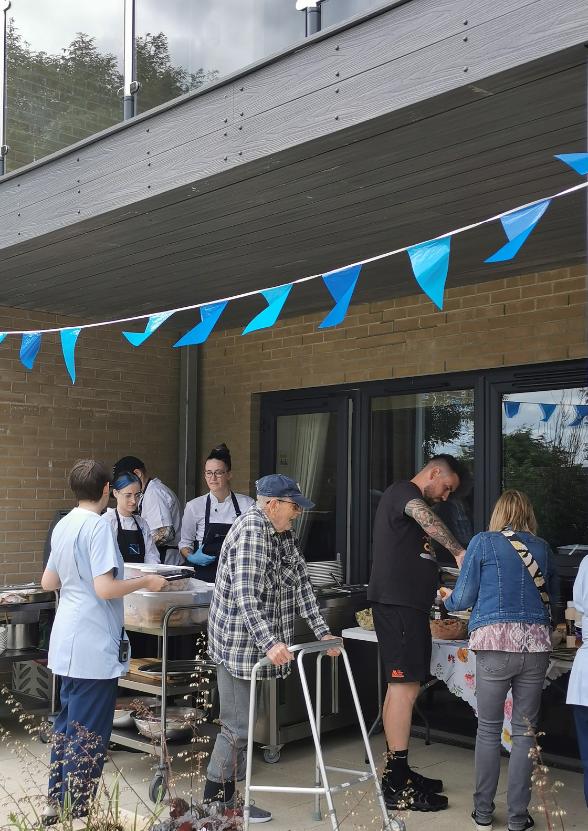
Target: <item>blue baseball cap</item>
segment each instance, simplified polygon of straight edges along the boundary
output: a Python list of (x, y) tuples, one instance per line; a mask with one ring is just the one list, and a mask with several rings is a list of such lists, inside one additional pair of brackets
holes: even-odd
[(310, 509), (315, 507), (315, 503), (303, 496), (297, 483), (292, 479), (286, 476), (279, 474), (270, 474), (259, 479), (256, 483), (257, 494), (261, 496), (271, 497), (281, 499), (287, 499), (295, 503), (305, 509)]

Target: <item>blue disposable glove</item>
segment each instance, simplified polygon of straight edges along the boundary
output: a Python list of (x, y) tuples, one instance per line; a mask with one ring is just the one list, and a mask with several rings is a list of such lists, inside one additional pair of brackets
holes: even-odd
[(201, 547), (197, 550), (186, 557), (187, 562), (193, 565), (202, 566), (207, 566), (213, 563), (217, 557), (206, 555), (203, 551)]

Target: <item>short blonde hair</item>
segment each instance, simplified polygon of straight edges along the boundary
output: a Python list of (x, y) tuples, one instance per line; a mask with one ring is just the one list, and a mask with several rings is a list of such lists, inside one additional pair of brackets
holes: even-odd
[(537, 522), (530, 499), (525, 493), (514, 489), (510, 489), (503, 492), (495, 504), (489, 523), (489, 531), (500, 531), (509, 525), (515, 531), (526, 531), (537, 534)]

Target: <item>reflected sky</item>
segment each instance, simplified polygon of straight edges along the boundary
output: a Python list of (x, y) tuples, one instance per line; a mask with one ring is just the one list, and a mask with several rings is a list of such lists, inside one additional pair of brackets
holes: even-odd
[[(304, 39), (305, 15), (295, 10), (295, 0), (215, 0), (211, 3), (200, 0), (137, 0), (137, 34), (164, 32), (168, 36), (172, 63), (193, 72), (202, 67), (207, 71), (218, 70), (222, 76)], [(57, 54), (81, 31), (95, 38), (100, 51), (113, 53), (122, 66), (123, 40), (123, 0), (103, 0), (99, 3), (81, 2), (77, 0), (56, 0), (42, 4), (37, 0), (14, 0), (8, 15), (13, 18), (18, 29), (33, 50)]]

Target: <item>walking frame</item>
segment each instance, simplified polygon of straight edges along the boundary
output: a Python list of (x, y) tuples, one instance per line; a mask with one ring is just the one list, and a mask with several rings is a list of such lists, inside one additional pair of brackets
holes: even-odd
[[(254, 665), (251, 676), (246, 774), (243, 813), (243, 831), (249, 831), (249, 821), (251, 794), (259, 792), (313, 794), (315, 808), (313, 819), (320, 821), (322, 817), (320, 804), (321, 796), (325, 797), (333, 831), (340, 829), (333, 801), (333, 794), (344, 792), (353, 787), (374, 784), (377, 798), (382, 816), (384, 831), (405, 831), (404, 822), (388, 815), (375, 766), (367, 732), (348, 657), (343, 647), (343, 639), (337, 638), (328, 640), (288, 646), (289, 652), (298, 653), (297, 661), (300, 679), (315, 749), (315, 787), (258, 785), (251, 785), (253, 750), (253, 736), (256, 713), (256, 682), (259, 668), (271, 665), (271, 661), (266, 657)], [(366, 760), (370, 770), (356, 770), (325, 765), (320, 743), (321, 689), (321, 662), (325, 652), (336, 647), (340, 649), (350, 687), (365, 748)], [(304, 657), (311, 653), (316, 653), (316, 698), (314, 711), (303, 662)], [(347, 780), (340, 784), (330, 785), (327, 776), (327, 771), (348, 775)]]

